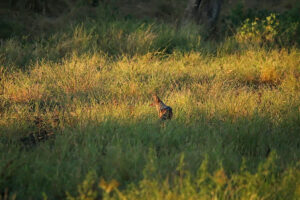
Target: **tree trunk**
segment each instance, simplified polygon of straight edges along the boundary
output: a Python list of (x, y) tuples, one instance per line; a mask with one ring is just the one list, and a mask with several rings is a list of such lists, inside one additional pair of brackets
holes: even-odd
[(213, 29), (215, 27), (221, 8), (222, 0), (189, 0), (185, 12), (184, 23), (188, 23), (192, 21), (196, 22), (197, 24), (204, 25), (209, 31)]
[(95, 7), (97, 7), (99, 4), (99, 0), (93, 0), (92, 2), (92, 6)]

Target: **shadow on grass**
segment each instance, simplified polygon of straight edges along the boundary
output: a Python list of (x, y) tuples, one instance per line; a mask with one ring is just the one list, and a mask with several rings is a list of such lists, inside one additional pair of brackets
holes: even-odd
[[(112, 118), (108, 118), (101, 122), (89, 120), (84, 123), (79, 121), (75, 127), (52, 130), (55, 135), (55, 139), (39, 141), (35, 140), (34, 144), (24, 149), (24, 142), (22, 142), (22, 127), (13, 131), (14, 126), (2, 128), (0, 139), (1, 161), (0, 172), (1, 176), (0, 187), (28, 197), (39, 197), (38, 191), (47, 191), (48, 194), (54, 191), (53, 197), (58, 198), (64, 196), (63, 191), (76, 191), (76, 186), (89, 170), (94, 170), (101, 176), (107, 179), (117, 179), (123, 187), (142, 179), (144, 166), (149, 160), (149, 150), (154, 153), (150, 155), (159, 176), (165, 177), (175, 172), (182, 154), (184, 155), (185, 170), (195, 174), (206, 156), (209, 161), (209, 171), (217, 170), (221, 164), (228, 175), (238, 171), (244, 158), (250, 171), (256, 171), (258, 164), (266, 159), (271, 151), (275, 151), (279, 158), (276, 163), (282, 169), (294, 164), (300, 159), (299, 115), (295, 114), (275, 125), (270, 118), (257, 115), (247, 118), (239, 118), (234, 121), (216, 116), (210, 119), (203, 113), (198, 112), (195, 118), (187, 118), (176, 117), (172, 120), (165, 123), (158, 122), (147, 116), (141, 118), (124, 121)], [(20, 182), (27, 185), (27, 187), (18, 187)], [(23, 131), (34, 131), (27, 128)]]

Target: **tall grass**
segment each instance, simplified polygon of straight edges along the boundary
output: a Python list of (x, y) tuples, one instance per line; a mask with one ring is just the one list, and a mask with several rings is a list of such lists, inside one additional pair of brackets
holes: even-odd
[[(0, 50), (0, 198), (35, 199), (47, 198), (52, 199), (142, 199), (295, 199), (299, 199), (300, 113), (300, 51), (295, 47), (288, 48), (240, 43), (234, 36), (220, 43), (202, 40), (195, 26), (176, 29), (173, 25), (155, 22), (142, 22), (138, 20), (105, 18), (101, 20), (87, 20), (83, 23), (70, 25), (55, 33), (42, 36), (35, 40), (31, 38), (12, 38), (2, 42)], [(158, 121), (155, 109), (149, 106), (154, 91), (175, 111), (173, 119), (165, 123)]]

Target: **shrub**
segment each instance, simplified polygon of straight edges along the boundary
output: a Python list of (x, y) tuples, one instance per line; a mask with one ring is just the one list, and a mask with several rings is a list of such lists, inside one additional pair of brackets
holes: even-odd
[(244, 43), (248, 43), (248, 42), (261, 45), (281, 45), (279, 46), (298, 44), (296, 39), (297, 35), (297, 30), (299, 27), (299, 22), (291, 22), (284, 20), (278, 15), (272, 13), (264, 19), (255, 18), (254, 20), (246, 19), (242, 25), (238, 30), (236, 35), (236, 39), (240, 42)]

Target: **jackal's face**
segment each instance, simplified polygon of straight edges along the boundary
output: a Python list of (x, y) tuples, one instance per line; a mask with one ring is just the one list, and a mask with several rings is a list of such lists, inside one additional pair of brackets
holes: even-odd
[(154, 102), (149, 105), (152, 106), (156, 107), (156, 108), (159, 112), (160, 108), (160, 104), (161, 100), (160, 101), (159, 97), (155, 94), (152, 95), (153, 101)]

